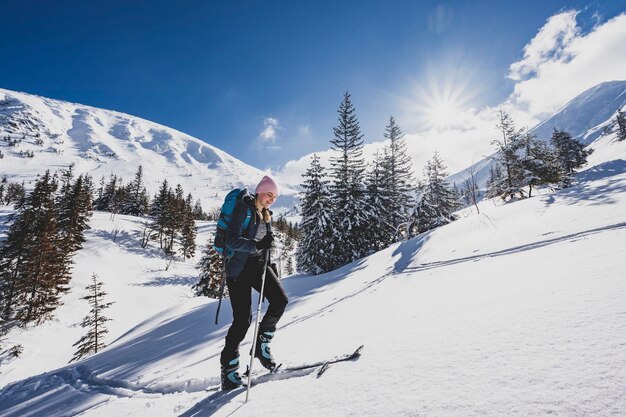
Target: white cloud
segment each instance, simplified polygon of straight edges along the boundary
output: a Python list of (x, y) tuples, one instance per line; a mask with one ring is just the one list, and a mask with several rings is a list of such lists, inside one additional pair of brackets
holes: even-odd
[(275, 118), (271, 117), (267, 117), (264, 121), (264, 130), (260, 133), (259, 137), (265, 142), (274, 143), (276, 139), (277, 132), (280, 128), (279, 121)]
[[(533, 125), (557, 111), (569, 101), (586, 90), (602, 82), (626, 79), (626, 14), (621, 14), (606, 22), (595, 26), (591, 32), (584, 34), (577, 28), (571, 28), (570, 24), (565, 22), (572, 12), (560, 14), (557, 21), (561, 22), (561, 32), (551, 18), (538, 33), (545, 33), (544, 39), (535, 43), (536, 37), (524, 48), (534, 52), (519, 62), (511, 65), (512, 70), (518, 68), (517, 75), (528, 74), (527, 79), (521, 79), (515, 84), (513, 93), (504, 105), (506, 109), (529, 125)], [(549, 32), (553, 37), (550, 42)], [(547, 45), (553, 45), (551, 50)]]
[(565, 54), (566, 48), (579, 33), (579, 29), (576, 22), (577, 11), (568, 11), (550, 17), (534, 38), (524, 47), (524, 58), (520, 61), (514, 63), (510, 65), (510, 71), (508, 77), (513, 80), (518, 81), (536, 73), (544, 63), (555, 61), (567, 61), (569, 55)]

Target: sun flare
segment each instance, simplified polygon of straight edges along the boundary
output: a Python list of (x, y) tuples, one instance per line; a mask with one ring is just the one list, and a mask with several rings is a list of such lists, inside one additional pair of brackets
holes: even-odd
[(462, 111), (460, 103), (449, 100), (443, 100), (445, 101), (431, 103), (429, 106), (425, 116), (430, 125), (436, 128), (448, 128), (457, 124), (462, 116), (463, 111)]
[(446, 77), (440, 78), (434, 75), (420, 82), (415, 81), (405, 102), (407, 108), (413, 115), (423, 130), (452, 130), (466, 127), (472, 112), (472, 101), (475, 96), (475, 87), (457, 74), (451, 74)]

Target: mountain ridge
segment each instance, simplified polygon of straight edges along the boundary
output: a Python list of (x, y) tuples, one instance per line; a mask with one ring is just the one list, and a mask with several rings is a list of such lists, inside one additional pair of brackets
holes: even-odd
[[(610, 81), (601, 83), (583, 92), (571, 100), (553, 115), (530, 129), (528, 131), (539, 139), (549, 142), (554, 128), (567, 131), (576, 139), (587, 145), (591, 145), (596, 141), (603, 139), (602, 134), (604, 127), (610, 124), (618, 109), (626, 104), (626, 81)], [(491, 163), (491, 157), (495, 154), (491, 154), (466, 168), (448, 176), (449, 183), (463, 184), (472, 169), (480, 189), (485, 189), (489, 175)]]
[[(9, 146), (6, 141), (0, 141), (0, 148), (5, 155), (0, 164), (0, 174), (7, 175), (9, 180), (23, 181), (27, 184), (46, 169), (55, 170), (74, 162), (76, 174), (88, 173), (97, 181), (112, 174), (118, 175), (127, 182), (131, 180), (139, 165), (143, 166), (148, 191), (154, 194), (162, 180), (167, 178), (170, 184), (180, 183), (186, 191), (200, 199), (205, 210), (217, 207), (221, 204), (223, 196), (232, 188), (243, 187), (253, 188), (265, 172), (242, 162), (219, 148), (178, 130), (138, 117), (115, 111), (3, 89), (0, 89), (0, 137), (16, 141), (16, 146)], [(283, 197), (276, 207), (290, 204), (296, 192), (284, 184), (279, 184)], [(31, 158), (24, 156), (24, 151), (33, 153)]]

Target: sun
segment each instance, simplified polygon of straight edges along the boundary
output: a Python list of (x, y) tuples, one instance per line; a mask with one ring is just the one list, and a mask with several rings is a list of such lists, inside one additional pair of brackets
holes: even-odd
[(459, 123), (462, 118), (463, 112), (461, 107), (461, 103), (450, 98), (439, 101), (435, 101), (429, 104), (424, 115), (429, 124), (436, 129), (444, 129), (451, 128)]
[(434, 72), (420, 81), (414, 80), (409, 84), (408, 94), (404, 96), (402, 104), (409, 113), (419, 125), (419, 130), (435, 130), (440, 131), (449, 130), (464, 129), (470, 120), (473, 109), (471, 103), (476, 95), (475, 88), (469, 81), (469, 74), (463, 78), (462, 74), (448, 73), (444, 70), (439, 73)]

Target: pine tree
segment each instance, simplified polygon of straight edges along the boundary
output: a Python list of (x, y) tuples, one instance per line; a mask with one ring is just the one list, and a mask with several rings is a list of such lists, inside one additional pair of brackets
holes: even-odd
[[(220, 290), (223, 271), (223, 257), (213, 247), (213, 241), (209, 243), (203, 252), (203, 255), (197, 266), (199, 273), (199, 280), (192, 288), (196, 296), (205, 296), (211, 298), (219, 298), (220, 294)], [(225, 296), (227, 293), (227, 287), (224, 285)]]
[(456, 219), (453, 213), (458, 207), (458, 197), (446, 180), (447, 174), (444, 164), (436, 151), (434, 156), (427, 164), (424, 170), (425, 181), (419, 188), (417, 203), (414, 208), (411, 223), (411, 234), (416, 235), (446, 224)]
[(487, 188), (485, 196), (488, 198), (502, 197), (504, 200), (506, 197), (506, 180), (504, 177), (502, 168), (499, 162), (493, 161), (490, 167), (490, 174), (489, 178), (487, 182)]
[(114, 219), (115, 215), (119, 213), (122, 214), (126, 214), (124, 211), (125, 207), (128, 207), (130, 198), (130, 192), (128, 186), (123, 186), (120, 177), (119, 182), (119, 186), (116, 187), (111, 200), (109, 201), (109, 205), (108, 210), (111, 214), (111, 219)]
[(60, 191), (61, 195), (68, 194), (74, 179), (74, 169), (75, 165), (72, 163), (65, 169), (61, 169), (61, 174), (59, 179), (60, 183)]
[(299, 228), (302, 236), (296, 255), (298, 271), (310, 274), (318, 274), (332, 270), (333, 265), (331, 256), (333, 252), (331, 215), (332, 207), (325, 171), (318, 156), (314, 154), (310, 166), (303, 176), (301, 199), (301, 223)]
[(200, 199), (197, 199), (195, 203), (193, 211), (193, 216), (195, 220), (207, 220), (207, 219), (203, 211)]
[(333, 252), (332, 261), (334, 268), (360, 258), (366, 254), (368, 249), (365, 233), (370, 218), (364, 186), (363, 136), (349, 95), (347, 91), (339, 108), (338, 126), (333, 129), (334, 137), (330, 142), (335, 155), (331, 157), (331, 176), (333, 180), (331, 187), (331, 197), (333, 206), (332, 217), (333, 230), (332, 243)]
[(561, 178), (562, 185), (566, 187), (570, 185), (576, 169), (586, 164), (588, 156), (592, 154), (593, 149), (587, 148), (579, 141), (573, 138), (570, 133), (555, 128), (551, 138), (551, 143), (555, 150), (556, 154), (556, 163), (561, 169)]
[(389, 145), (384, 155), (382, 163), (383, 178), (382, 182), (387, 190), (389, 199), (388, 201), (389, 205), (386, 209), (390, 218), (389, 221), (394, 230), (394, 241), (399, 240), (403, 235), (406, 236), (406, 227), (409, 217), (410, 210), (413, 205), (412, 195), (413, 181), (412, 164), (411, 159), (407, 152), (407, 145), (402, 130), (396, 123), (394, 118), (390, 117), (389, 123), (386, 127), (384, 137), (389, 140)]
[(60, 295), (69, 290), (68, 284), (70, 279), (69, 268), (70, 261), (69, 255), (63, 252), (60, 233), (57, 222), (58, 215), (54, 194), (57, 188), (57, 181), (47, 172), (36, 181), (33, 190), (24, 201), (17, 214), (0, 251), (0, 290), (2, 294), (2, 315), (4, 321), (26, 323), (32, 322), (40, 323), (50, 317), (52, 312), (60, 303)]
[(95, 197), (93, 201), (94, 210), (101, 210), (99, 207), (99, 202), (102, 200), (104, 193), (105, 186), (106, 184), (104, 176), (102, 176), (100, 180), (98, 189), (97, 189)]
[(189, 194), (183, 205), (181, 233), (181, 248), (180, 250), (184, 259), (193, 257), (195, 253), (196, 243), (195, 243), (197, 232), (194, 217), (192, 204), (193, 198), (191, 194)]
[(128, 187), (127, 193), (128, 195), (122, 213), (135, 216), (143, 216), (147, 213), (148, 209), (149, 198), (143, 181), (143, 169), (140, 164), (136, 173), (133, 182)]
[(547, 145), (544, 141), (538, 140), (533, 134), (527, 133), (522, 137), (523, 147), (523, 156), (520, 160), (521, 166), (523, 170), (523, 184), (528, 186), (528, 197), (532, 196), (533, 187), (559, 183), (560, 178), (560, 171), (556, 163), (556, 154)]
[(170, 254), (174, 253), (174, 244), (180, 230), (182, 230), (184, 224), (185, 214), (185, 205), (184, 192), (181, 185), (177, 184), (174, 194), (170, 194), (166, 205), (165, 216), (164, 221), (165, 219), (166, 241), (165, 252)]
[(7, 206), (13, 204), (17, 210), (24, 202), (26, 194), (24, 184), (20, 183), (8, 182), (6, 188), (4, 195), (4, 202)]
[(166, 179), (162, 182), (161, 186), (156, 194), (150, 207), (150, 228), (155, 231), (158, 235), (161, 249), (163, 247), (163, 240), (166, 230), (168, 213), (167, 208), (172, 192)]
[(89, 229), (89, 218), (92, 214), (91, 191), (89, 186), (90, 182), (88, 178), (82, 175), (77, 178), (75, 182), (68, 181), (62, 188), (58, 201), (59, 212), (58, 223), (61, 235), (61, 243), (64, 253), (70, 255), (82, 248), (82, 243), (85, 242), (84, 231)]
[(621, 106), (617, 111), (614, 122), (616, 127), (617, 127), (617, 135), (618, 141), (622, 141), (626, 140), (626, 114), (623, 112)]
[(287, 232), (285, 235), (281, 257), (281, 264), (284, 265), (283, 271), (286, 276), (291, 275), (295, 273), (293, 258), (293, 254), (295, 247), (295, 241)]
[(386, 247), (393, 242), (396, 235), (396, 229), (391, 222), (394, 214), (391, 210), (396, 209), (395, 201), (392, 201), (389, 185), (385, 180), (381, 165), (381, 157), (376, 153), (371, 170), (367, 173), (366, 184), (369, 205), (372, 214), (370, 223), (368, 228), (365, 232), (366, 238), (370, 245), (371, 252), (378, 251)]
[(522, 199), (524, 196), (524, 174), (520, 160), (519, 151), (523, 145), (522, 137), (525, 129), (517, 130), (511, 117), (505, 112), (501, 110), (499, 113), (499, 124), (496, 126), (502, 134), (502, 139), (493, 141), (497, 148), (495, 159), (502, 167), (503, 178), (503, 183), (498, 187), (501, 192), (500, 196), (504, 199), (507, 197), (513, 198), (517, 193)]
[(104, 339), (104, 335), (108, 333), (104, 323), (111, 320), (103, 315), (103, 311), (111, 306), (114, 302), (105, 302), (104, 297), (108, 294), (102, 289), (103, 283), (98, 280), (98, 276), (94, 273), (92, 276), (92, 283), (86, 287), (88, 294), (80, 298), (87, 301), (91, 307), (89, 315), (85, 316), (81, 323), (81, 327), (88, 328), (88, 333), (72, 345), (77, 346), (77, 350), (70, 362), (78, 360), (85, 356), (96, 353), (105, 347)]
[(27, 254), (24, 249), (27, 245), (29, 237), (29, 216), (23, 213), (17, 215), (9, 229), (7, 238), (2, 243), (2, 247), (0, 247), (0, 320), (5, 327), (12, 327), (16, 322), (16, 312), (21, 306), (18, 302), (19, 295), (26, 291), (26, 281), (23, 276), (22, 265)]
[(115, 200), (116, 193), (118, 186), (118, 179), (116, 175), (111, 174), (108, 182), (104, 186), (102, 190), (101, 194), (94, 202), (94, 209), (100, 211), (111, 211), (111, 204), (115, 205)]

